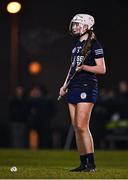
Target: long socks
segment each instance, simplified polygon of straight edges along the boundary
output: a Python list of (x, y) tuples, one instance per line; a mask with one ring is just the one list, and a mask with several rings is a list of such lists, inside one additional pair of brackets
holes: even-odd
[(90, 165), (94, 165), (95, 167), (94, 154), (95, 153), (88, 153), (90, 154), (80, 155), (80, 159), (81, 165), (83, 165), (84, 166), (89, 164)]

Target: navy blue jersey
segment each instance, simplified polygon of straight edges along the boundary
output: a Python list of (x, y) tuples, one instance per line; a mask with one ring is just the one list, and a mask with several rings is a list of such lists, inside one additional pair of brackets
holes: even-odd
[[(93, 84), (97, 83), (97, 79), (96, 74), (89, 72), (83, 71), (79, 71), (81, 72), (77, 72), (75, 76), (72, 80), (69, 86), (69, 88), (76, 87), (80, 87), (87, 83), (91, 84), (95, 83)], [(69, 78), (74, 74), (77, 64), (79, 64), (84, 59), (84, 55), (82, 54), (82, 50), (84, 45), (86, 42), (85, 40), (81, 42), (79, 41), (78, 40), (75, 46), (72, 51), (71, 59), (72, 67), (70, 73)], [(96, 65), (95, 60), (96, 59), (104, 57), (103, 49), (102, 48), (100, 44), (97, 40), (93, 40), (92, 42), (91, 51), (90, 53), (84, 62), (84, 64), (91, 66), (95, 66)]]

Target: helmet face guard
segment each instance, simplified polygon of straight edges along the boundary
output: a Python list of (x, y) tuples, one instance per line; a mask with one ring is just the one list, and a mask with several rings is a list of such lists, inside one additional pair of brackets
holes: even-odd
[(71, 22), (69, 28), (69, 30), (72, 36), (77, 37), (79, 37), (83, 35), (87, 32), (88, 29), (86, 28), (88, 27), (78, 22)]
[[(84, 35), (87, 31), (88, 30), (93, 30), (93, 26), (95, 22), (94, 18), (90, 15), (86, 14), (78, 14), (74, 16), (70, 23), (69, 28), (70, 33), (74, 36), (80, 36)], [(80, 31), (77, 35), (76, 32), (74, 35), (73, 30), (73, 25), (74, 23), (78, 24), (81, 28), (81, 33)], [(86, 31), (84, 27), (86, 26)]]

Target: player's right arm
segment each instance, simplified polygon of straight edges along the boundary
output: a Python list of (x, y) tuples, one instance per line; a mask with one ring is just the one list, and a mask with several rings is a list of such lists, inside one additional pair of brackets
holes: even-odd
[(71, 70), (71, 66), (70, 68), (67, 75), (65, 80), (64, 83), (60, 89), (59, 94), (60, 96), (64, 96), (67, 92), (67, 81), (69, 77)]

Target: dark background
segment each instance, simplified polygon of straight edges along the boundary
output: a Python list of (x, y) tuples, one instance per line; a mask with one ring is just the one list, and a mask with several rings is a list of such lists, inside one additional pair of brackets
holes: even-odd
[[(33, 85), (44, 84), (47, 88), (50, 94), (55, 101), (58, 110), (56, 118), (65, 127), (67, 127), (67, 122), (69, 118), (67, 108), (63, 100), (59, 103), (56, 101), (59, 89), (65, 78), (70, 62), (70, 52), (72, 43), (72, 39), (68, 33), (68, 28), (71, 18), (78, 13), (86, 13), (94, 16), (96, 23), (94, 27), (94, 30), (98, 38), (104, 49), (106, 65), (107, 67), (107, 74), (99, 77), (99, 86), (109, 88), (116, 90), (119, 81), (123, 79), (127, 79), (127, 72), (128, 62), (127, 57), (128, 25), (127, 20), (128, 16), (127, 12), (128, 8), (128, 1), (124, 0), (113, 0), (109, 1), (91, 0), (68, 1), (36, 0), (25, 0), (21, 1), (22, 9), (17, 15), (11, 15), (6, 10), (6, 6), (9, 1), (5, 0), (2, 0), (0, 7), (0, 71), (0, 83), (1, 81), (0, 91), (0, 146), (8, 146), (8, 139), (9, 119), (8, 115), (9, 99), (11, 94), (10, 75), (11, 64), (10, 61), (10, 44), (11, 24), (14, 16), (16, 16), (19, 29), (18, 40), (18, 55), (17, 78), (17, 85), (22, 84), (27, 89), (31, 88)], [(28, 71), (28, 64), (33, 61), (39, 61), (42, 66), (42, 72), (37, 75), (31, 75)]]

